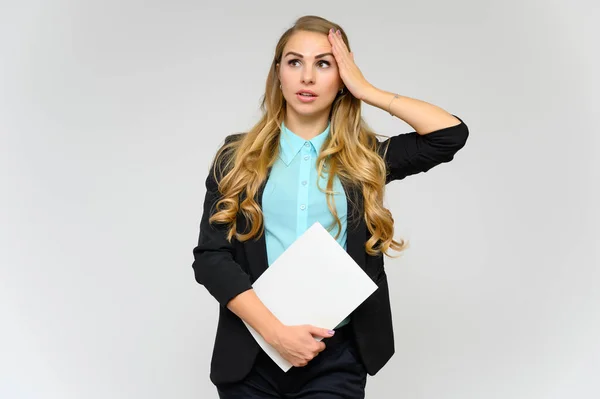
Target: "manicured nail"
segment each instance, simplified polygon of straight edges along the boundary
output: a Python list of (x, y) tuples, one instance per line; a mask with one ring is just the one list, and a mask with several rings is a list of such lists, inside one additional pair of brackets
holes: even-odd
[(333, 330), (328, 330), (328, 334), (330, 335), (334, 335), (335, 333), (335, 331)]
[(339, 35), (341, 35), (341, 33), (339, 29), (337, 31), (338, 36)]

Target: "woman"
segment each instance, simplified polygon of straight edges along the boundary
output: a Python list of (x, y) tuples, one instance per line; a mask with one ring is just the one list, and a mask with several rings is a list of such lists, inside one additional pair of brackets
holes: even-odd
[[(384, 188), (388, 182), (428, 170), (441, 163), (449, 162), (466, 141), (469, 131), (461, 119), (431, 104), (378, 89), (367, 81), (355, 63), (346, 35), (338, 25), (316, 16), (300, 17), (279, 39), (268, 77), (262, 105), (263, 117), (248, 133), (229, 135), (215, 157), (206, 182), (207, 191), (193, 266), (196, 278), (221, 305), (210, 376), (221, 398), (364, 398), (367, 374), (374, 375), (394, 354), (394, 345), (387, 279), (383, 265), (383, 254), (390, 256), (389, 250), (401, 251), (407, 247), (404, 241), (395, 241), (392, 215), (383, 205)], [(284, 325), (260, 302), (251, 285), (299, 235), (315, 222), (320, 222), (378, 286), (377, 290), (333, 331), (310, 325), (294, 326)], [(397, 135), (380, 142), (361, 118), (361, 101), (384, 110), (408, 123), (416, 131)], [(294, 367), (285, 374), (260, 348), (241, 320), (248, 323)], [(320, 343), (314, 337), (324, 337)]]

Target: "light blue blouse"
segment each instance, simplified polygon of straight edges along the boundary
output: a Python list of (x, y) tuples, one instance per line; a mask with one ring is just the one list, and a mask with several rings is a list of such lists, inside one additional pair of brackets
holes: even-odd
[[(330, 132), (330, 122), (324, 131), (310, 140), (305, 140), (291, 131), (282, 123), (281, 127), (279, 156), (272, 168), (263, 193), (262, 203), (265, 227), (265, 236), (268, 262), (269, 266), (299, 237), (314, 223), (318, 222), (327, 229), (335, 221), (327, 205), (326, 194), (320, 191), (317, 185), (317, 171), (316, 160), (323, 144)], [(347, 232), (347, 204), (344, 189), (336, 175), (333, 185), (335, 204), (341, 223), (341, 233), (336, 241), (346, 250)], [(327, 182), (327, 174), (324, 170), (324, 176), (319, 177), (319, 184), (321, 188), (325, 189)], [(334, 238), (338, 230), (336, 224), (330, 232)], [(346, 318), (336, 328), (347, 324), (350, 318)]]

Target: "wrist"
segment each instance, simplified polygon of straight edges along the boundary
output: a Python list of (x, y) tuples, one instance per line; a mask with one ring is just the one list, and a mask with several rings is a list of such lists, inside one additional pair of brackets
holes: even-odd
[(278, 320), (274, 320), (263, 327), (262, 331), (259, 331), (260, 334), (267, 343), (272, 346), (278, 341), (278, 337), (281, 331), (285, 326), (285, 325)]
[(374, 104), (378, 95), (380, 91), (379, 89), (372, 85), (370, 85), (364, 90), (364, 94), (362, 96), (361, 100), (370, 105)]

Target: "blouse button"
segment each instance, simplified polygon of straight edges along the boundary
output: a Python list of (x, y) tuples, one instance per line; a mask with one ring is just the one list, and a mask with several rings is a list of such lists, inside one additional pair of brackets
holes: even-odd
[(300, 207), (301, 210), (304, 210), (306, 207), (303, 203)]

